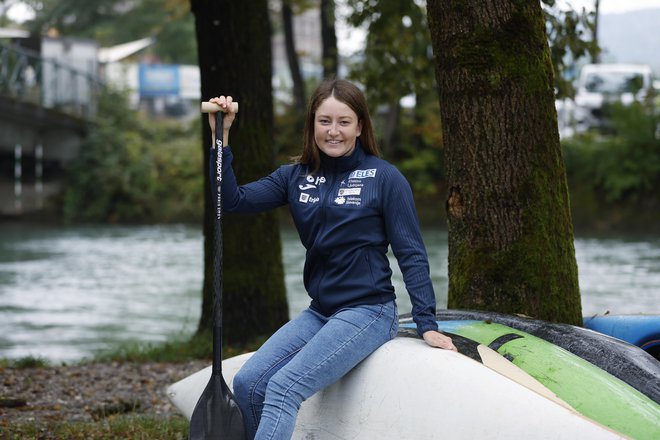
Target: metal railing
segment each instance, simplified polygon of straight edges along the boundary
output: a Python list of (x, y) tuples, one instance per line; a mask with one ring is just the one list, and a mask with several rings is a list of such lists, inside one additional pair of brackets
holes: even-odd
[(53, 59), (44, 58), (38, 53), (21, 47), (0, 43), (0, 94), (24, 102), (28, 102), (46, 108), (53, 109), (72, 116), (87, 119), (95, 118), (97, 106), (97, 99), (102, 87), (102, 83), (97, 76), (58, 61)]

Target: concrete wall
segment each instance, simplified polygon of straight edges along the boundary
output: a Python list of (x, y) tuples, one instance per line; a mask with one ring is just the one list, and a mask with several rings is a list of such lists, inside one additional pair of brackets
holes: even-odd
[(0, 181), (0, 216), (14, 216), (37, 212), (47, 205), (49, 198), (59, 192), (64, 175), (64, 170), (77, 155), (87, 130), (86, 122), (55, 111), (41, 108), (32, 104), (13, 101), (0, 97)]

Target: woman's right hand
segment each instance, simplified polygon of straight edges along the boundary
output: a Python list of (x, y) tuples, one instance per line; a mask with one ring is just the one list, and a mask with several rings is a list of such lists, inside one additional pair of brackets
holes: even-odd
[[(219, 105), (223, 110), (225, 114), (223, 121), (223, 130), (226, 134), (229, 130), (236, 116), (236, 112), (233, 111), (233, 106), (232, 104), (233, 100), (231, 96), (219, 96), (219, 97), (210, 98), (209, 102)], [(215, 133), (215, 112), (210, 112), (208, 115), (209, 122), (212, 132)]]

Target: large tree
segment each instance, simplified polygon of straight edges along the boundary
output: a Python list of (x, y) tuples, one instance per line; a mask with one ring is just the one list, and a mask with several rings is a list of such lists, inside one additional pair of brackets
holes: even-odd
[[(235, 155), (234, 168), (239, 182), (253, 181), (272, 171), (274, 159), (273, 144), (273, 113), (272, 104), (270, 26), (267, 0), (253, 0), (248, 8), (242, 3), (231, 0), (191, 0), (191, 8), (195, 17), (202, 95), (203, 100), (223, 94), (233, 96), (240, 104), (239, 113), (231, 132), (230, 140)], [(257, 335), (270, 334), (289, 318), (285, 292), (279, 225), (275, 212), (256, 215), (228, 215), (224, 217), (224, 338), (234, 342), (247, 341)], [(212, 211), (208, 197), (209, 187), (205, 182), (206, 198), (204, 232), (205, 265), (202, 313), (199, 330), (212, 328)], [(204, 170), (208, 170), (209, 159), (207, 150), (211, 141), (210, 129), (204, 120), (202, 146), (205, 152)]]
[(323, 76), (326, 78), (338, 76), (339, 66), (339, 59), (335, 26), (336, 19), (335, 16), (335, 4), (334, 0), (321, 0), (320, 7), (321, 34), (322, 48), (322, 54)]
[(304, 124), (304, 117), (306, 106), (306, 99), (305, 84), (300, 65), (298, 53), (296, 52), (295, 35), (294, 14), (291, 0), (282, 0), (281, 13), (284, 37), (284, 43), (287, 60), (292, 80), (293, 87), (294, 109), (298, 116), (298, 127), (301, 131)]
[(542, 9), (539, 1), (491, 0), (429, 0), (427, 6), (441, 110), (448, 188), (447, 206), (449, 246), (449, 307), (489, 310), (530, 315), (545, 320), (581, 324), (581, 306), (566, 178), (560, 147), (554, 103), (553, 72)]

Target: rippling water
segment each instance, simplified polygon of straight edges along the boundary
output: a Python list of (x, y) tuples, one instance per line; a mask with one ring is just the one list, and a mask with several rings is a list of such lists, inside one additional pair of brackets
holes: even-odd
[(13, 358), (30, 354), (51, 359), (76, 359), (90, 354), (92, 350), (129, 340), (162, 341), (173, 335), (192, 332), (199, 314), (200, 299), (202, 244), (197, 230), (185, 226), (52, 228), (3, 224), (0, 248), (0, 356)]
[[(63, 228), (3, 223), (0, 227), (0, 357), (15, 358), (31, 355), (58, 361), (76, 360), (91, 355), (97, 350), (112, 347), (124, 341), (163, 341), (173, 337), (190, 335), (195, 329), (201, 306), (202, 260), (202, 241), (200, 229), (189, 226), (108, 226)], [(660, 313), (660, 238), (600, 237), (577, 238), (575, 244), (579, 268), (584, 315), (609, 311), (616, 313)], [(283, 250), (290, 314), (295, 315), (308, 305), (308, 299), (300, 283), (305, 251), (298, 241), (295, 231), (283, 230)], [(424, 231), (439, 307), (447, 306), (447, 231), (430, 229)], [(399, 293), (398, 305), (401, 313), (410, 312), (410, 306), (398, 268), (393, 263), (395, 287)]]

